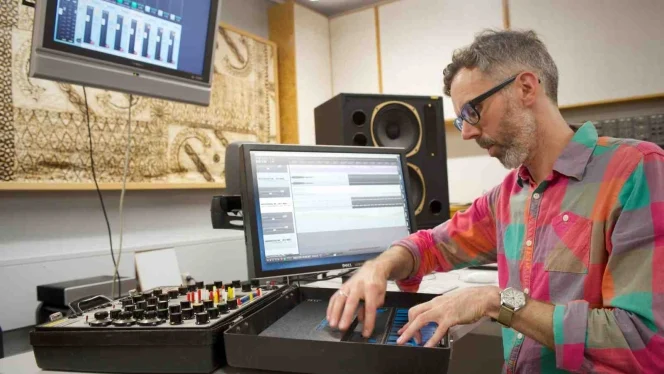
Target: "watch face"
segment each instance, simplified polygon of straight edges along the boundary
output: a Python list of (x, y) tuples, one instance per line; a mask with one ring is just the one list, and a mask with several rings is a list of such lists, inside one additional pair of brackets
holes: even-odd
[(508, 288), (503, 291), (502, 295), (502, 299), (503, 303), (510, 307), (515, 308), (519, 308), (525, 305), (525, 295), (521, 292), (512, 288)]

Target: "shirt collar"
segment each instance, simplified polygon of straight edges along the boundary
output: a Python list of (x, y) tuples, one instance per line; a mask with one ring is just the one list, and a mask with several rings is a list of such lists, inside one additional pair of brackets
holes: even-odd
[[(580, 180), (582, 179), (587, 165), (597, 143), (598, 137), (597, 131), (591, 122), (587, 122), (582, 125), (569, 125), (576, 132), (554, 164), (553, 170), (563, 175)], [(530, 174), (527, 168), (522, 164), (518, 170), (518, 183), (522, 186), (530, 180)]]

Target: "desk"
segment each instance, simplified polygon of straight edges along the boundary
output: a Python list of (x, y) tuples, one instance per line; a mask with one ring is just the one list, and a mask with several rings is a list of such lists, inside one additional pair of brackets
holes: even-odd
[[(467, 274), (475, 270), (456, 270), (449, 273), (437, 273), (429, 275), (424, 279), (420, 288), (420, 292), (425, 292), (432, 293), (439, 289), (437, 293), (454, 289), (478, 286), (484, 286), (481, 284), (474, 284), (465, 282), (461, 280)], [(0, 374), (70, 374), (73, 372), (51, 371), (45, 371), (40, 369), (37, 365), (32, 351), (2, 359), (0, 359)], [(270, 371), (240, 369), (225, 366), (215, 371), (214, 374), (258, 374), (277, 373)], [(471, 332), (484, 321), (480, 321), (474, 324), (454, 327), (450, 332), (453, 341), (460, 339), (465, 335)], [(341, 278), (325, 281), (320, 281), (311, 283), (306, 285), (308, 287), (315, 287), (338, 288), (341, 284)], [(394, 282), (388, 282), (388, 291), (394, 291), (398, 290)]]

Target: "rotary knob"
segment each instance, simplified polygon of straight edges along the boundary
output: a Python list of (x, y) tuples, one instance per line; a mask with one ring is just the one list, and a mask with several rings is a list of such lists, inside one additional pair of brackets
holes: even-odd
[(122, 299), (122, 306), (125, 307), (125, 306), (134, 304), (133, 299), (131, 298), (124, 298), (126, 299)]
[(193, 309), (194, 313), (198, 314), (204, 311), (204, 305), (200, 303), (197, 303), (193, 304)]
[(135, 293), (137, 294), (133, 294), (131, 298), (132, 298), (134, 304), (142, 300), (144, 300), (144, 297), (142, 293)]
[(195, 285), (189, 285), (187, 288), (189, 292), (195, 292), (197, 290), (197, 286)]
[(165, 322), (163, 319), (157, 318), (157, 312), (155, 311), (147, 311), (145, 315), (145, 319), (142, 320), (138, 322), (139, 325), (144, 326), (156, 326)]
[(167, 309), (169, 304), (168, 305), (168, 301), (159, 301), (157, 305), (157, 309)]
[(194, 315), (194, 312), (192, 308), (183, 308), (181, 313), (184, 320), (192, 319)]
[(251, 292), (251, 282), (247, 281), (245, 282), (243, 282), (241, 288), (242, 286), (242, 292)]
[(167, 319), (169, 314), (169, 310), (167, 309), (158, 309), (157, 312), (157, 316), (159, 319), (163, 319), (163, 320)]
[(180, 313), (181, 311), (181, 306), (176, 304), (169, 306), (169, 311), (171, 314), (176, 313)]
[(157, 296), (159, 302), (160, 301), (168, 301), (169, 299), (169, 295), (164, 293), (161, 294)]
[(210, 318), (211, 319), (215, 319), (219, 318), (220, 314), (220, 313), (219, 309), (212, 307), (207, 309), (207, 312)]
[(204, 309), (214, 308), (214, 301), (212, 300), (205, 300), (204, 302), (203, 300)]
[(147, 306), (147, 302), (144, 300), (140, 301), (139, 301), (135, 304), (137, 309), (141, 309), (145, 310)]
[(236, 288), (240, 288), (242, 285), (240, 280), (234, 280), (232, 283), (232, 287)]
[(145, 310), (148, 311), (155, 311), (157, 310), (157, 306), (155, 305), (148, 305)]
[(187, 294), (188, 288), (185, 286), (180, 286), (179, 288), (178, 286), (178, 291), (179, 295), (184, 296)]
[(102, 327), (107, 326), (111, 324), (111, 320), (108, 319), (109, 313), (108, 311), (99, 311), (94, 313), (94, 320), (89, 322), (89, 325), (95, 327)]
[(150, 305), (157, 305), (158, 300), (157, 297), (152, 296), (154, 297), (149, 297), (147, 300), (147, 304)]
[(202, 312), (200, 313), (196, 313), (196, 323), (197, 325), (210, 323), (209, 322), (210, 320), (208, 313), (206, 312)]
[(204, 289), (204, 282), (202, 281), (198, 281), (200, 282), (196, 282), (196, 289)]
[(128, 305), (124, 307), (124, 311), (129, 312), (133, 312), (136, 308), (136, 306), (132, 304), (133, 305)]
[(152, 293), (154, 296), (158, 296), (162, 294), (163, 293), (162, 289), (158, 288), (152, 291)]
[(229, 313), (229, 307), (227, 303), (222, 303), (224, 304), (218, 304), (217, 307), (222, 314), (226, 314)]
[(205, 287), (206, 291), (211, 292), (212, 292), (214, 288), (214, 284), (207, 284)]
[(191, 308), (191, 302), (189, 301), (181, 301), (180, 304), (182, 309), (189, 308)]
[[(179, 291), (177, 290), (170, 290), (169, 289), (168, 294), (169, 299), (177, 299), (179, 294)], [(186, 295), (186, 292), (185, 293)]]
[(136, 321), (132, 318), (133, 316), (133, 312), (129, 311), (122, 311), (124, 312), (120, 313), (120, 318), (112, 322), (115, 326), (119, 326), (122, 327), (126, 326), (130, 326), (136, 323)]
[(110, 316), (112, 320), (118, 319), (122, 310), (118, 309), (112, 309), (110, 312)]
[(140, 320), (144, 318), (145, 310), (141, 309), (137, 309), (133, 311), (133, 318), (136, 320)]
[(259, 279), (252, 279), (251, 282), (251, 286), (254, 288), (258, 288), (260, 287), (260, 283)]
[(227, 302), (229, 309), (234, 310), (238, 308), (237, 299), (230, 299), (232, 300), (228, 300)]
[(178, 325), (183, 323), (183, 317), (182, 313), (171, 313), (169, 319), (170, 317), (170, 324), (173, 325)]
[(223, 282), (221, 281), (214, 281), (214, 286), (218, 289), (219, 289), (223, 288)]

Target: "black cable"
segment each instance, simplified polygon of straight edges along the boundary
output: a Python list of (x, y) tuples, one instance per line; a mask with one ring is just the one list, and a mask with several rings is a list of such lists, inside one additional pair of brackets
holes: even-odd
[[(108, 218), (103, 198), (98, 184), (95, 170), (93, 152), (92, 141), (91, 128), (89, 116), (89, 109), (86, 89), (83, 85), (84, 100), (85, 102), (87, 123), (89, 139), (89, 148), (91, 164), (91, 169), (96, 189), (101, 205), (107, 228), (109, 238), (110, 250), (114, 267), (114, 270), (117, 266), (113, 250), (112, 235), (109, 219)], [(120, 273), (116, 271), (115, 275), (117, 276), (118, 288), (118, 298), (122, 297), (121, 296), (121, 284), (119, 274)], [(113, 298), (113, 295), (110, 297)]]
[[(324, 281), (333, 279), (345, 276), (355, 271), (356, 271), (356, 269), (352, 269), (345, 272), (332, 276), (328, 277), (324, 277), (320, 279), (316, 278), (319, 275), (317, 274), (311, 276), (294, 278), (299, 282), (300, 280), (307, 281), (312, 281), (310, 280), (317, 281)], [(299, 288), (299, 284), (298, 282), (298, 286)]]

